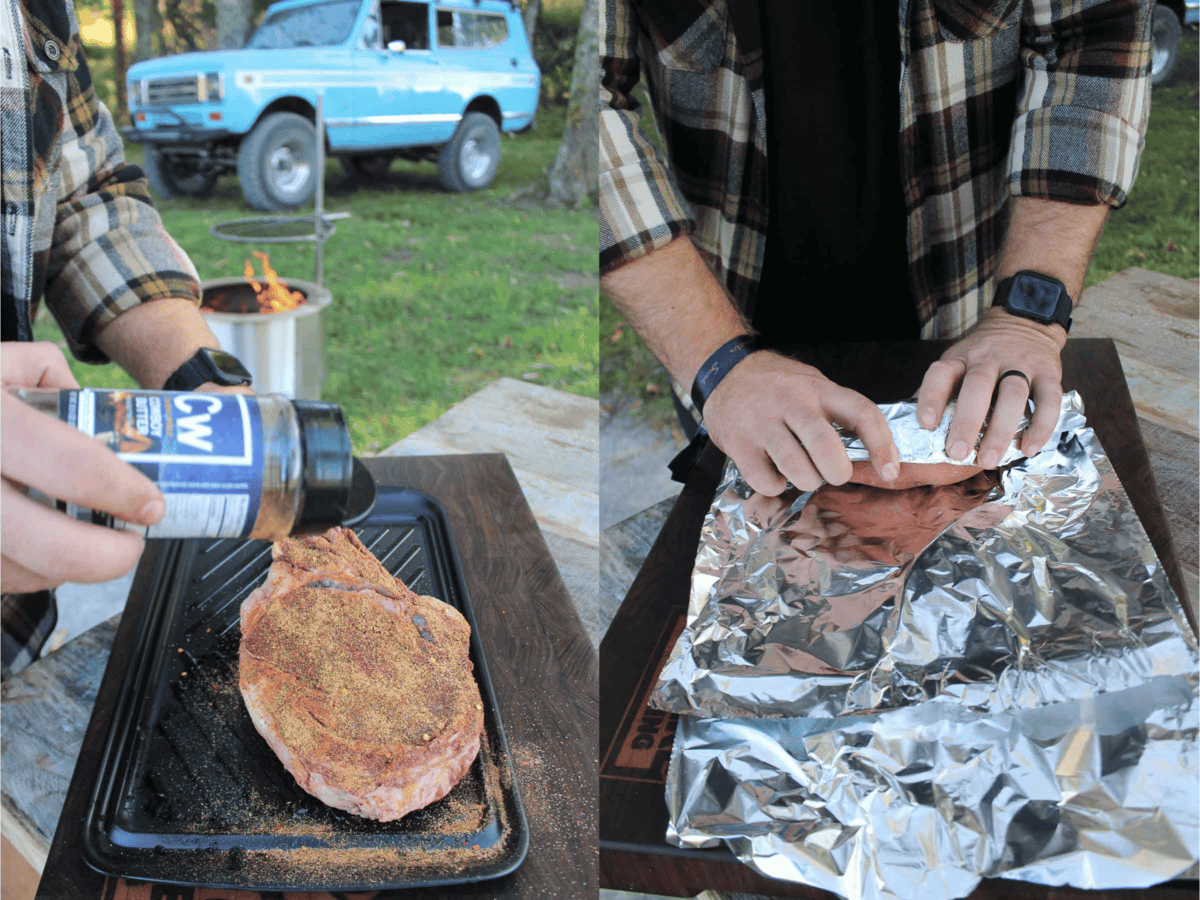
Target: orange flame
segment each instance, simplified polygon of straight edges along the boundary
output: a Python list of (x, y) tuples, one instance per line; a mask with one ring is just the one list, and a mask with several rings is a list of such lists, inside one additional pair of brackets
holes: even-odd
[(287, 311), (296, 308), (305, 301), (305, 295), (298, 291), (290, 291), (270, 265), (268, 254), (252, 249), (251, 254), (262, 263), (265, 287), (255, 278), (254, 268), (250, 260), (246, 261), (244, 276), (255, 292), (260, 311), (264, 313)]

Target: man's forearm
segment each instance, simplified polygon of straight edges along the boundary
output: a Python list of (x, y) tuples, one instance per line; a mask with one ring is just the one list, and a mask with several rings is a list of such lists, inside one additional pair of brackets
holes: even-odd
[(679, 384), (689, 385), (708, 356), (725, 342), (750, 329), (688, 237), (684, 236), (602, 277), (599, 286)]
[(1109, 209), (1107, 205), (1080, 205), (1028, 197), (1015, 197), (1013, 201), (1010, 225), (998, 262), (996, 281), (1022, 270), (1030, 270), (1057, 278), (1063, 282), (1073, 300), (1078, 303), (1082, 291), (1087, 269), (1102, 231)]
[(123, 312), (95, 336), (95, 344), (124, 369), (145, 389), (161, 389), (166, 379), (201, 347), (220, 347), (219, 343), (195, 303), (187, 298), (167, 298), (145, 302)]

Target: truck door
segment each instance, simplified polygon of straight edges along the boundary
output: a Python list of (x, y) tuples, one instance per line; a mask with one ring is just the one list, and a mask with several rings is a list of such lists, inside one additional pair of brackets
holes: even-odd
[(356, 147), (364, 150), (438, 143), (449, 137), (457, 122), (459, 109), (447, 108), (442, 68), (433, 50), (433, 13), (428, 3), (411, 0), (381, 0), (379, 46), (366, 55), (373, 86), (363, 88), (356, 106)]

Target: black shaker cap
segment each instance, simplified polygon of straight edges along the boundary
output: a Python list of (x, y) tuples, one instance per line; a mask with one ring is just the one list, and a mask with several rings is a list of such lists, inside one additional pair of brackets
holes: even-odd
[(292, 534), (317, 533), (342, 523), (348, 508), (353, 476), (353, 461), (351, 444), (342, 409), (335, 404), (316, 401), (294, 400), (293, 404), (297, 414), (303, 451), (303, 492), (302, 503)]

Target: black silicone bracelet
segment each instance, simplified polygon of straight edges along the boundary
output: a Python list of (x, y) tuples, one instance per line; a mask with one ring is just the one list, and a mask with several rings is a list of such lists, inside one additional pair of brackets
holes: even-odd
[(728, 341), (716, 350), (706, 361), (696, 375), (691, 391), (691, 397), (696, 408), (702, 415), (705, 402), (718, 385), (734, 367), (756, 349), (754, 337), (749, 334), (743, 334)]

